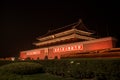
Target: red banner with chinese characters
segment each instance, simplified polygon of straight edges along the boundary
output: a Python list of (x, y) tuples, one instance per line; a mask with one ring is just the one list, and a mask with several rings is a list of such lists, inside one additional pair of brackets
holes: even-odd
[(83, 44), (79, 44), (81, 45), (74, 45), (66, 46), (58, 47), (53, 49), (54, 53), (57, 52), (61, 52), (72, 51), (83, 50)]

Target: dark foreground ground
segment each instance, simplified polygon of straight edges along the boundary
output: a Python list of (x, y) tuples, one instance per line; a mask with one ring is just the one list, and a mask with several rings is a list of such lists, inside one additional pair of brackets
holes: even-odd
[(53, 60), (45, 60), (29, 61), (31, 60), (23, 61), (0, 61), (0, 80), (120, 80), (120, 58), (71, 58), (73, 59), (69, 59)]

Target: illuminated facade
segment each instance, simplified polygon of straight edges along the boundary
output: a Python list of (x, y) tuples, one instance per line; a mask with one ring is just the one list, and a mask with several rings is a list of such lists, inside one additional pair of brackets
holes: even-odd
[(68, 57), (70, 55), (79, 54), (84, 55), (84, 53), (93, 51), (102, 50), (113, 48), (115, 43), (115, 39), (111, 37), (102, 38), (96, 39), (98, 38), (93, 37), (93, 33), (88, 30), (83, 23), (82, 20), (80, 20), (77, 22), (63, 27), (50, 31), (46, 34), (37, 38), (38, 42), (34, 43), (33, 44), (39, 48), (36, 49), (24, 51), (21, 51), (20, 53), (20, 57), (21, 59), (25, 59), (29, 58), (34, 60), (41, 59), (41, 60), (46, 59), (53, 59), (57, 58), (59, 59), (66, 56)]

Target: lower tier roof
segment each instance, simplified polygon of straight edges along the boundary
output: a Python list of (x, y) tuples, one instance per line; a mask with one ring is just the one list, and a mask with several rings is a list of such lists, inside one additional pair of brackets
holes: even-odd
[(69, 41), (73, 39), (76, 40), (77, 39), (78, 40), (82, 40), (86, 41), (95, 39), (97, 38), (93, 38), (88, 36), (83, 36), (76, 34), (71, 34), (73, 35), (69, 35), (64, 37), (57, 38), (50, 40), (36, 43), (32, 43), (37, 46), (41, 46), (49, 44), (51, 44), (59, 42), (63, 42), (67, 40), (68, 41), (69, 39)]

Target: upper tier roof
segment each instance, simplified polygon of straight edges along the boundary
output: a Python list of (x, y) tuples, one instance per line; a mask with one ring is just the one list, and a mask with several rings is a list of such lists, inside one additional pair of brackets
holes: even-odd
[[(46, 34), (37, 38), (38, 39), (51, 35), (65, 31), (72, 29), (76, 29), (89, 33), (87, 34), (92, 34), (91, 31), (88, 30), (83, 23), (81, 19), (79, 19), (79, 21), (69, 25), (59, 28), (56, 28), (58, 29), (48, 31)], [(84, 34), (84, 33), (83, 32), (83, 34)]]

